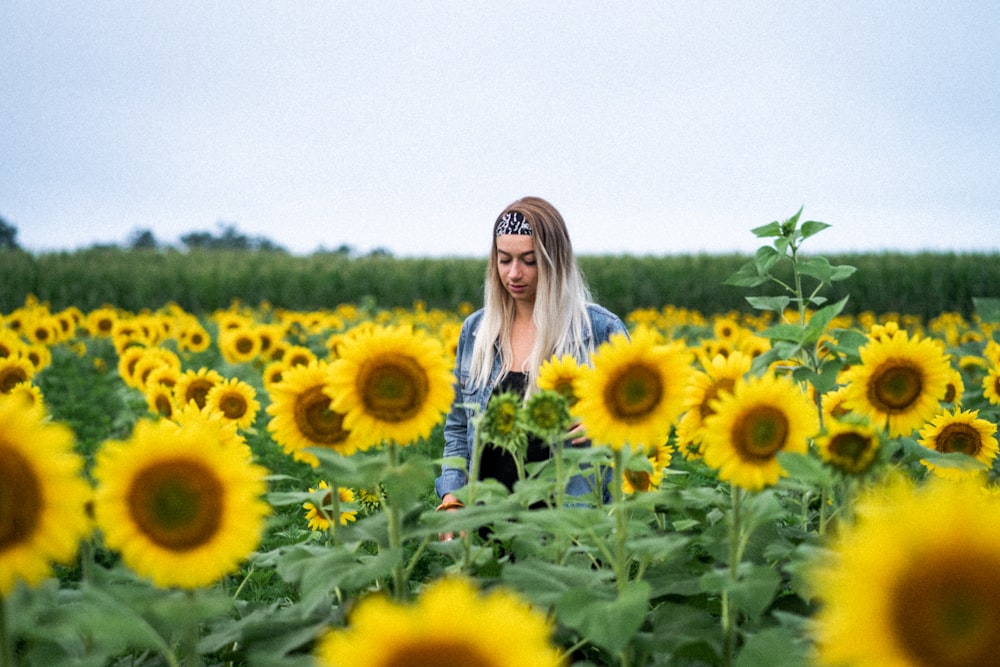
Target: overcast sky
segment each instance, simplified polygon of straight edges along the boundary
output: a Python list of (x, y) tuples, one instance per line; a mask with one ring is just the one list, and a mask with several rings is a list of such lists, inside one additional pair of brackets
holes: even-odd
[(578, 253), (662, 254), (751, 251), (761, 243), (748, 230), (806, 207), (803, 216), (834, 225), (805, 246), (818, 251), (1000, 250), (1000, 4), (996, 0), (944, 2), (589, 2), (392, 2), (0, 0), (0, 216), (18, 229), (17, 242), (30, 251), (79, 248), (96, 243), (125, 243), (136, 229), (149, 229), (166, 244), (191, 231), (218, 232), (220, 222), (302, 253), (346, 244), (362, 252), (380, 247), (400, 256), (483, 255), (488, 250), (490, 225), (505, 204), (528, 193), (548, 198), (564, 213)]

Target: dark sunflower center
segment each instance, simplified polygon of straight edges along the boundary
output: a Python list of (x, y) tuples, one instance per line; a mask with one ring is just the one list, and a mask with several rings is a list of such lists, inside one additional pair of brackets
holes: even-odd
[(238, 353), (242, 355), (250, 354), (254, 348), (254, 341), (247, 337), (239, 337), (236, 341), (234, 346)]
[(173, 406), (168, 395), (159, 392), (155, 398), (155, 406), (157, 413), (164, 417), (169, 418), (173, 412)]
[(219, 528), (225, 494), (223, 484), (212, 470), (197, 462), (185, 460), (171, 460), (149, 466), (137, 475), (129, 490), (127, 501), (131, 516), (145, 536), (164, 548), (175, 551), (187, 551), (211, 542)]
[(995, 574), (1000, 565), (995, 554), (966, 554), (938, 555), (912, 564), (899, 578), (890, 600), (891, 626), (897, 640), (911, 664), (938, 667), (972, 667), (997, 664), (996, 648), (1000, 643), (1000, 583)]
[(385, 665), (395, 667), (499, 667), (501, 661), (483, 653), (481, 648), (464, 643), (439, 641), (431, 642), (414, 643), (399, 647), (398, 652), (388, 658)]
[(204, 408), (206, 403), (206, 398), (208, 393), (214, 385), (213, 381), (206, 379), (196, 379), (187, 386), (185, 393), (185, 403), (189, 402), (193, 400), (199, 408)]
[(831, 439), (829, 447), (831, 454), (841, 459), (855, 462), (860, 460), (866, 456), (870, 451), (872, 447), (872, 439), (856, 432), (847, 432), (838, 434)]
[(772, 459), (784, 446), (788, 435), (789, 425), (786, 415), (779, 409), (769, 405), (752, 407), (744, 413), (734, 422), (733, 441), (740, 458), (751, 461), (764, 461)]
[(562, 419), (558, 404), (549, 400), (535, 400), (531, 405), (530, 416), (533, 422), (538, 428), (551, 431), (562, 427)]
[(890, 414), (906, 411), (917, 399), (923, 390), (923, 376), (919, 369), (908, 364), (893, 361), (884, 365), (873, 374), (873, 381), (869, 388), (869, 398), (871, 403), (882, 411)]
[(330, 400), (323, 391), (323, 385), (310, 388), (299, 395), (296, 401), (294, 416), (296, 424), (300, 432), (304, 437), (312, 442), (323, 445), (332, 445), (342, 441), (347, 438), (349, 432), (343, 428), (343, 415), (330, 409)]
[(24, 369), (19, 366), (11, 366), (0, 372), (0, 393), (9, 393), (15, 385), (28, 380), (28, 375)]
[(707, 389), (699, 407), (702, 419), (714, 414), (715, 410), (711, 407), (711, 403), (724, 391), (728, 392), (732, 392), (735, 386), (735, 380), (731, 378), (723, 378), (714, 381), (712, 385)]
[(969, 424), (965, 423), (953, 423), (945, 426), (935, 439), (935, 448), (941, 452), (958, 452), (975, 457), (979, 452), (982, 446), (982, 439), (978, 431)]
[(236, 420), (242, 417), (246, 414), (248, 407), (245, 398), (241, 395), (234, 393), (223, 395), (219, 402), (219, 407), (222, 412), (227, 418)]
[(411, 418), (421, 410), (429, 393), (428, 379), (422, 366), (414, 358), (404, 355), (393, 355), (376, 359), (364, 365), (360, 371), (359, 386), (362, 401), (367, 413), (382, 421), (389, 422), (400, 422)]
[(615, 377), (607, 384), (604, 396), (605, 405), (616, 419), (623, 421), (641, 421), (658, 407), (663, 396), (664, 388), (660, 374), (653, 368), (641, 363), (635, 363), (621, 369)]
[(647, 472), (625, 469), (625, 477), (633, 488), (638, 491), (648, 491), (652, 488), (650, 475)]
[(33, 534), (43, 507), (42, 490), (34, 469), (26, 458), (18, 452), (0, 444), (0, 553), (23, 542)]

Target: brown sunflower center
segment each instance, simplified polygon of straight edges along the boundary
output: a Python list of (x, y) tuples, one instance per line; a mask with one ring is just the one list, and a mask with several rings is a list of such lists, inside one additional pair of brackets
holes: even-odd
[(830, 441), (829, 448), (831, 455), (843, 460), (856, 462), (864, 458), (872, 449), (872, 439), (860, 433), (854, 432), (846, 432), (835, 435)]
[(642, 492), (648, 491), (652, 488), (651, 477), (648, 472), (626, 469), (625, 472), (625, 477), (634, 490)]
[(891, 627), (898, 643), (911, 664), (938, 667), (969, 667), (996, 664), (996, 646), (1000, 645), (1000, 582), (995, 575), (1000, 563), (995, 553), (948, 553), (917, 560), (900, 576), (890, 598)]
[(234, 349), (241, 355), (246, 355), (250, 354), (254, 351), (255, 345), (254, 340), (246, 336), (242, 336), (237, 338), (234, 344)]
[(323, 445), (331, 445), (342, 441), (347, 438), (349, 432), (343, 428), (343, 415), (330, 409), (330, 400), (323, 391), (323, 385), (318, 385), (310, 388), (300, 394), (296, 400), (294, 416), (295, 422), (300, 432), (304, 437), (312, 442)]
[(185, 551), (196, 548), (210, 542), (218, 532), (225, 494), (223, 483), (211, 469), (196, 461), (177, 459), (164, 461), (148, 467), (137, 474), (130, 487), (127, 502), (131, 516), (145, 536), (164, 548), (175, 551)]
[(604, 394), (605, 405), (618, 421), (641, 421), (656, 409), (660, 403), (664, 393), (664, 388), (661, 377), (657, 370), (642, 363), (634, 363), (624, 367), (607, 383)]
[(952, 423), (945, 425), (935, 439), (935, 448), (941, 452), (958, 452), (975, 457), (979, 452), (983, 444), (980, 433), (971, 425), (967, 423)]
[(428, 379), (424, 370), (417, 360), (405, 355), (391, 355), (372, 360), (360, 369), (358, 384), (363, 404), (367, 413), (384, 422), (400, 422), (411, 418), (421, 410), (429, 393)]
[(213, 387), (215, 383), (212, 380), (199, 378), (192, 381), (185, 389), (185, 404), (193, 400), (199, 408), (204, 408), (206, 403), (206, 398), (208, 393)]
[(0, 393), (8, 393), (12, 390), (14, 386), (29, 379), (26, 371), (21, 366), (10, 366), (0, 371)]
[(751, 461), (764, 461), (772, 459), (784, 446), (788, 435), (789, 423), (786, 414), (777, 408), (769, 405), (753, 407), (745, 411), (735, 420), (733, 428), (733, 441), (740, 458)]
[(905, 411), (917, 400), (923, 389), (923, 376), (919, 369), (905, 362), (892, 361), (885, 364), (874, 372), (868, 391), (870, 403), (885, 413), (896, 413)]
[(219, 409), (228, 419), (238, 420), (246, 414), (248, 407), (246, 399), (241, 395), (237, 393), (227, 393), (219, 399)]
[(169, 418), (173, 412), (173, 406), (169, 396), (166, 393), (160, 392), (155, 397), (154, 401), (155, 409), (159, 415)]
[(42, 510), (42, 490), (34, 469), (22, 454), (0, 444), (0, 553), (24, 541), (33, 534)]
[(715, 413), (711, 405), (714, 400), (720, 396), (722, 392), (732, 392), (735, 386), (735, 380), (732, 378), (721, 378), (716, 380), (706, 389), (705, 394), (700, 403), (699, 408), (702, 420)]
[(501, 664), (500, 660), (484, 653), (481, 648), (458, 640), (450, 642), (443, 640), (433, 642), (416, 642), (402, 646), (391, 656), (386, 660), (385, 665), (395, 667), (497, 667)]

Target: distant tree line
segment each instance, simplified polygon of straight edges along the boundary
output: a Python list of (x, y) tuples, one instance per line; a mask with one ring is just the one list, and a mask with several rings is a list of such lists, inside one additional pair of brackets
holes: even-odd
[[(219, 222), (215, 233), (207, 231), (194, 231), (184, 234), (179, 238), (182, 249), (191, 251), (202, 250), (255, 251), (261, 252), (288, 253), (286, 248), (263, 236), (250, 236), (238, 230), (234, 223)], [(168, 243), (161, 242), (150, 229), (136, 228), (128, 237), (124, 246), (125, 250), (154, 251), (178, 249)], [(0, 250), (22, 250), (16, 239), (18, 229), (0, 216)], [(354, 249), (348, 245), (343, 244), (331, 251), (320, 247), (316, 252), (323, 254), (330, 253), (338, 255), (349, 256), (354, 254)], [(382, 247), (369, 252), (370, 256), (390, 257), (391, 253)], [(120, 247), (115, 244), (95, 244), (90, 249), (116, 249)]]

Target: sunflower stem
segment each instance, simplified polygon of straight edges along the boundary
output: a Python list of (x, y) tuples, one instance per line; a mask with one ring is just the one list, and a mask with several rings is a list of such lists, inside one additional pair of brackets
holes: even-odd
[[(483, 442), (480, 433), (480, 429), (477, 428), (474, 435), (473, 444), (468, 482), (468, 507), (474, 507), (476, 500), (476, 486), (479, 474), (480, 463), (483, 447)], [(472, 572), (472, 559), (471, 555), (472, 541), (472, 531), (466, 531), (462, 537), (463, 541), (463, 569), (468, 572)]]
[(735, 485), (730, 485), (731, 506), (728, 536), (728, 558), (729, 582), (722, 592), (722, 619), (724, 647), (723, 664), (727, 666), (732, 664), (735, 651), (737, 628), (737, 615), (732, 603), (730, 592), (738, 582), (739, 576), (739, 567), (743, 549), (745, 543), (742, 538), (741, 512), (743, 498), (742, 489)]
[(0, 596), (0, 667), (14, 667), (11, 648), (8, 632), (6, 615), (7, 605), (7, 601), (5, 597)]
[(564, 474), (563, 448), (564, 444), (562, 438), (557, 437), (552, 444), (554, 451), (555, 477), (556, 478), (555, 499), (555, 503), (557, 510), (563, 507), (565, 487), (563, 476)]
[(623, 464), (624, 458), (620, 448), (613, 448), (613, 471), (612, 488), (614, 503), (614, 510), (616, 526), (616, 548), (614, 566), (618, 592), (622, 594), (628, 581), (627, 544), (627, 528), (628, 520), (624, 501), (623, 478), (624, 471)]
[[(185, 667), (199, 667), (202, 663), (201, 657), (197, 650), (197, 644), (199, 636), (199, 622), (197, 617), (187, 619), (184, 630), (183, 644), (182, 648), (183, 652), (180, 663)], [(186, 591), (186, 596), (191, 607), (195, 609), (197, 602), (195, 598), (197, 593), (197, 589), (191, 589)]]
[[(406, 580), (405, 564), (402, 559), (401, 518), (399, 508), (394, 499), (384, 495), (383, 500), (387, 513), (389, 546), (391, 551), (399, 551), (400, 555), (392, 570), (394, 594), (395, 599), (402, 601), (406, 599), (408, 595)], [(395, 442), (391, 442), (388, 447), (390, 470), (394, 470), (398, 467), (399, 459), (398, 447)]]

